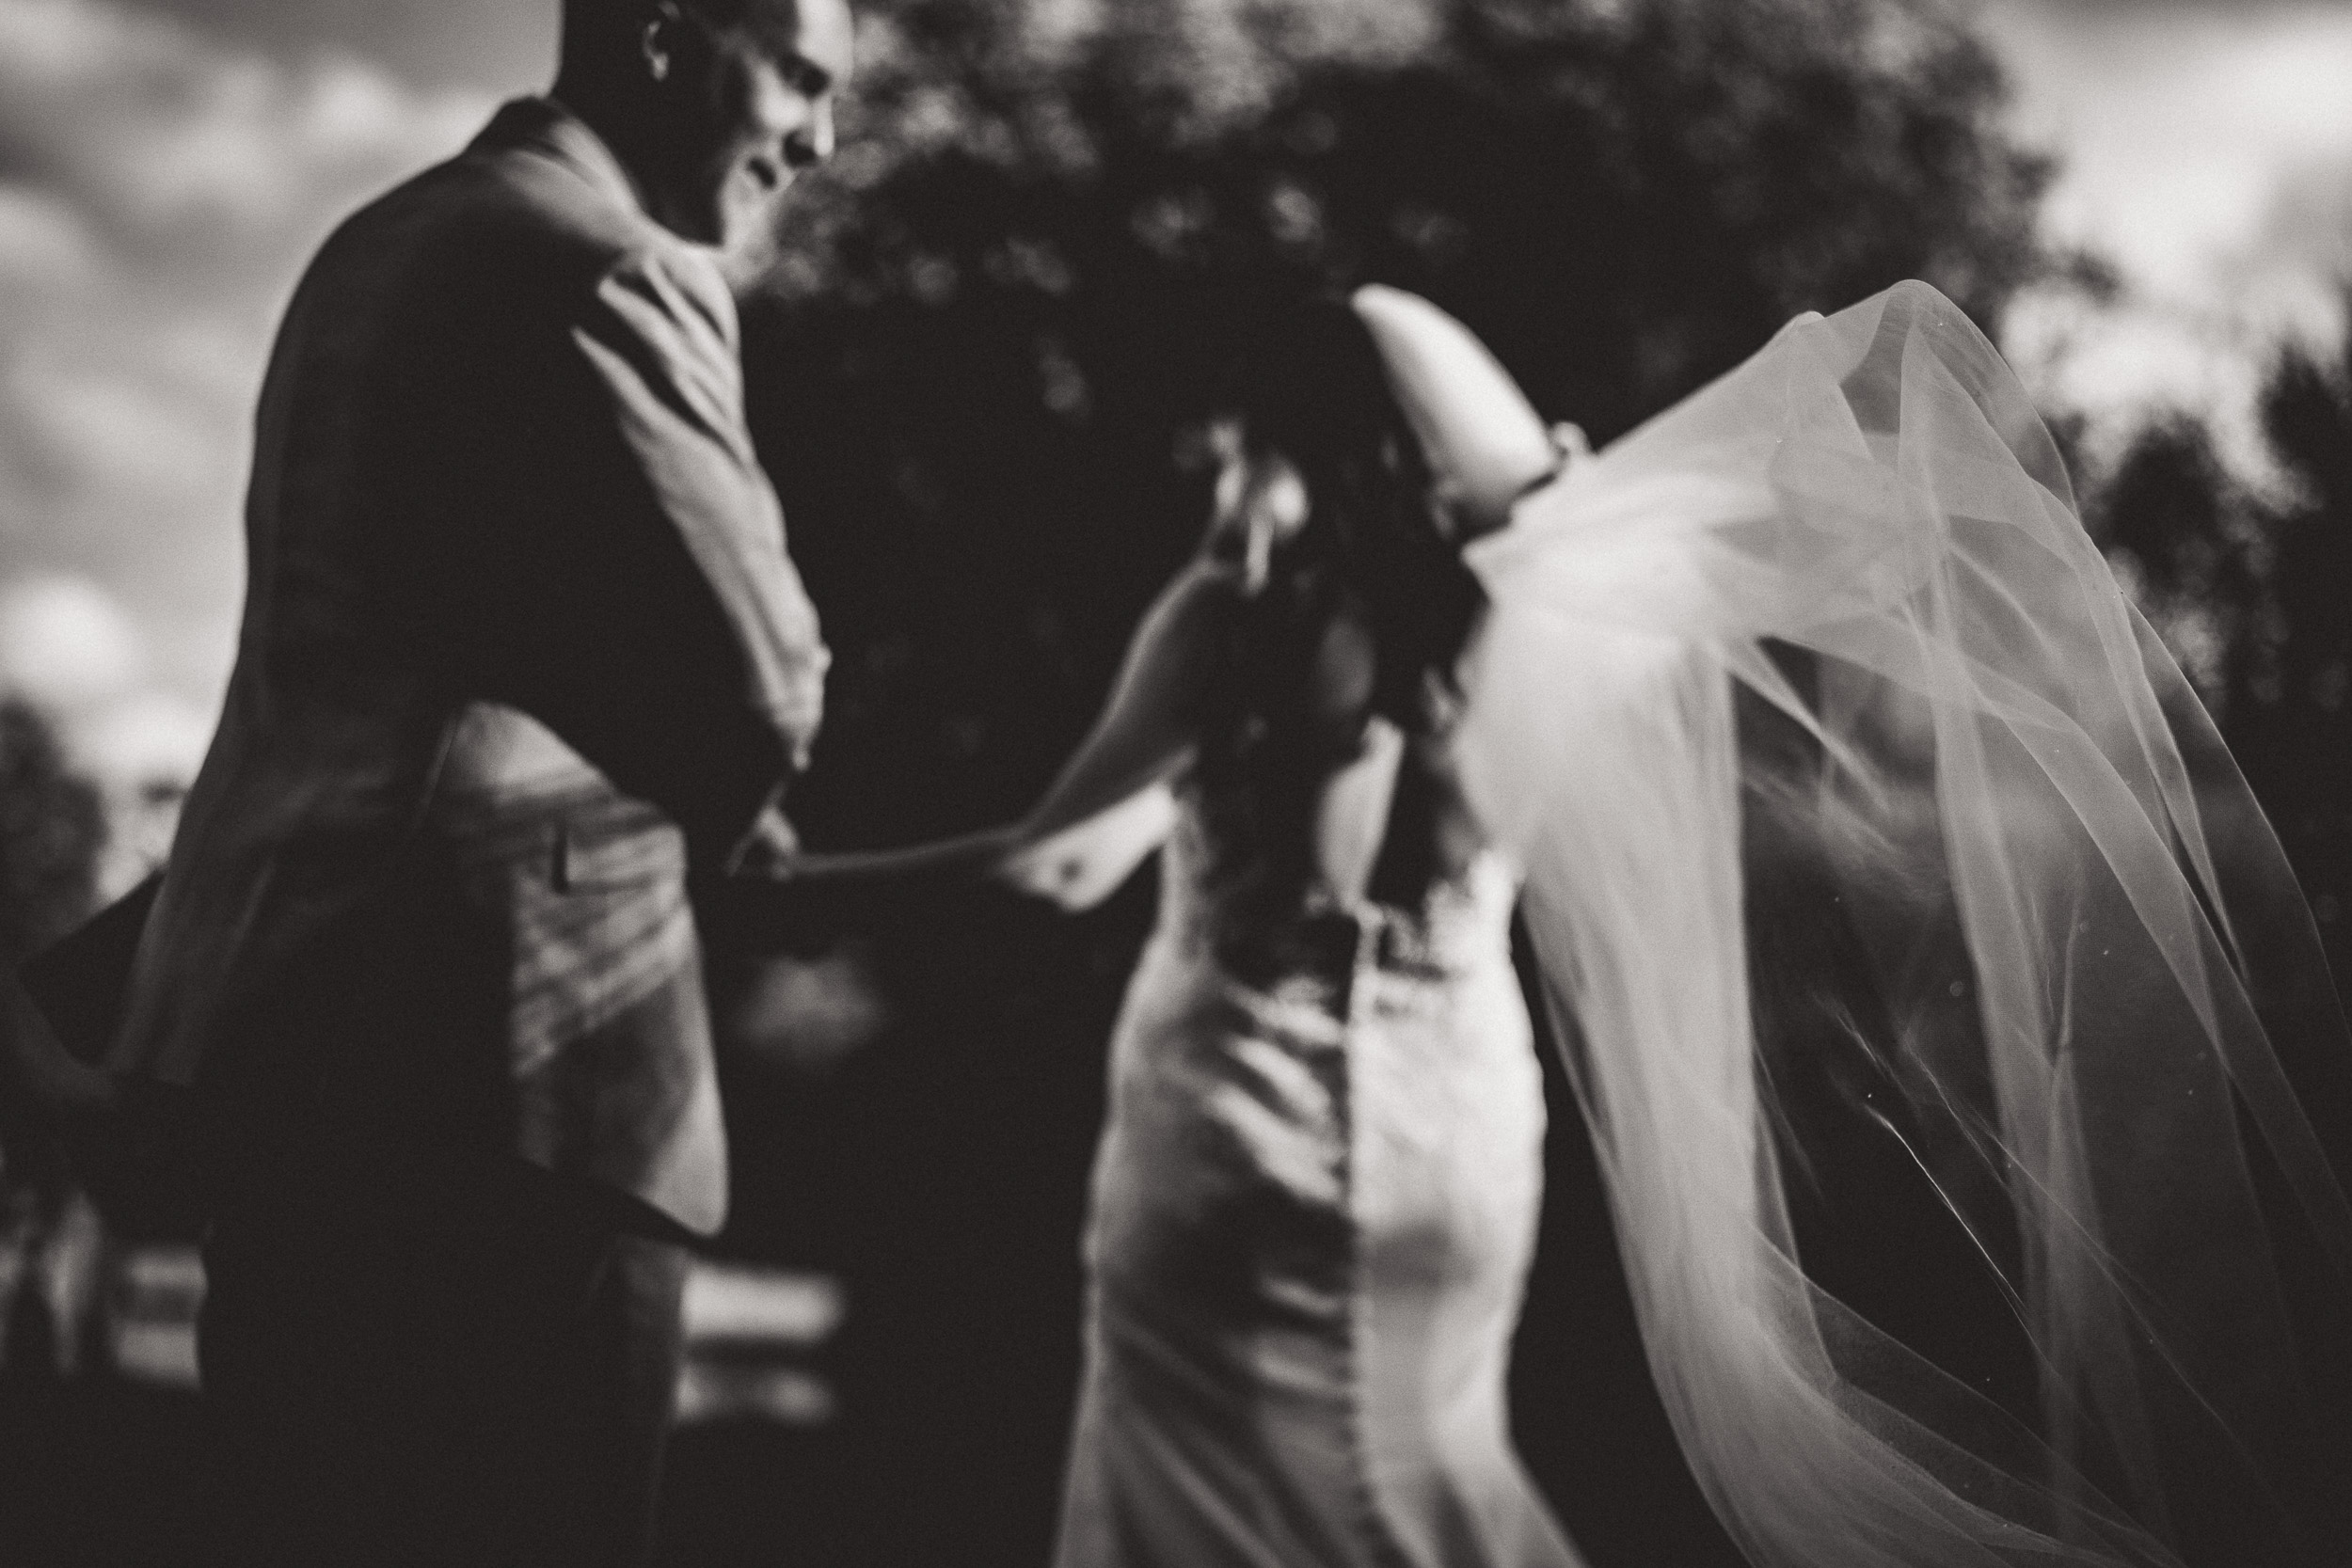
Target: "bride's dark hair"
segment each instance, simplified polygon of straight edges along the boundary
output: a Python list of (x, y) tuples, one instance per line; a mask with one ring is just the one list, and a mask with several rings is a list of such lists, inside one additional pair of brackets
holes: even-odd
[(1371, 709), (1415, 732), (1433, 725), (1431, 676), (1441, 692), (1454, 690), (1455, 666), (1485, 603), (1484, 592), (1463, 561), (1438, 505), (1428, 456), (1397, 401), (1371, 331), (1343, 301), (1317, 297), (1268, 314), (1230, 376), (1219, 411), (1238, 420), (1247, 451), (1285, 457), (1303, 482), (1309, 505), (1305, 523), (1284, 538), (1251, 540), (1246, 522), (1232, 523), (1211, 542), (1214, 554), (1248, 563), (1253, 595), (1276, 621), (1327, 613), (1351, 593), (1368, 614), (1377, 662)]

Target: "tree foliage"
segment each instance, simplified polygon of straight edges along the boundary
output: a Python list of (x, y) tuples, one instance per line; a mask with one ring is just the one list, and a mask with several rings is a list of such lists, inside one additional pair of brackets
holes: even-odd
[(2352, 329), (2336, 354), (2290, 343), (2272, 365), (2262, 393), (2263, 429), (2280, 481), (2260, 491), (2232, 472), (2202, 422), (2176, 412), (2152, 419), (2088, 495), (2086, 517), (2125, 585), (2200, 690), (2279, 831), (2334, 944), (2342, 945), (2341, 918), (2352, 890)]
[(95, 888), (96, 858), (103, 839), (103, 822), (96, 790), (70, 769), (49, 723), (38, 710), (13, 698), (0, 698), (0, 963), (11, 963), (67, 932), (88, 913)]
[(842, 661), (819, 770), (797, 814), (822, 837), (881, 840), (1016, 809), (1081, 726), (1142, 603), (1190, 546), (1202, 516), (1201, 472), (1185, 440), (1222, 366), (1263, 311), (1298, 295), (1377, 278), (1426, 293), (1492, 342), (1543, 410), (1606, 439), (1746, 356), (1796, 311), (1840, 307), (1906, 277), (1927, 277), (1990, 325), (2013, 289), (2046, 264), (2030, 233), (2043, 167), (1998, 132), (1999, 71), (1951, 6), (1931, 0), (902, 0), (872, 15), (849, 146), (812, 192), (754, 331), (755, 407)]
[[(30, 1081), (19, 1058), (17, 1030), (24, 1026), (24, 1003), (13, 994), (12, 965), (72, 929), (89, 913), (96, 891), (97, 862), (105, 832), (98, 792), (72, 770), (44, 713), (12, 696), (0, 695), (0, 1232), (34, 1189), (54, 1194), (64, 1180), (60, 1148), (35, 1108)], [(11, 1327), (7, 1312), (0, 1311), (0, 1331)]]
[(2141, 427), (2114, 468), (2086, 492), (2085, 521), (2125, 589), (2159, 633), (2210, 708), (2226, 717), (2270, 689), (2267, 655), (2277, 631), (2264, 594), (2272, 566), (2272, 518), (2248, 485), (2231, 471), (2204, 423), (2185, 414), (2169, 411)]
[[(2228, 710), (2228, 734), (2254, 787), (2270, 812), (2321, 918), (2339, 976), (2352, 974), (2352, 939), (2344, 917), (2352, 899), (2352, 326), (2335, 356), (2291, 346), (2275, 365), (2264, 393), (2265, 432), (2288, 481), (2288, 498), (2264, 513), (2265, 568), (2246, 594), (2251, 608), (2239, 614), (2255, 631), (2236, 649), (2240, 675)], [(2352, 324), (2352, 288), (2346, 289), (2345, 320)]]

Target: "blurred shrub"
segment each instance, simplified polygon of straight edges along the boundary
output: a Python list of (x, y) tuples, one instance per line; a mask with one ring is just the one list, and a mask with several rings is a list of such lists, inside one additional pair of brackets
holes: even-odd
[[(2265, 806), (2312, 905), (2339, 983), (2352, 974), (2352, 327), (2334, 353), (2297, 343), (2280, 352), (2261, 394), (2264, 430), (2282, 483), (2257, 488), (2232, 471), (2206, 425), (2185, 413), (2159, 413), (2137, 433), (2118, 462), (2086, 486), (2085, 517), (2125, 587), (2173, 653), (2217, 720), (2248, 781)], [(2346, 290), (2344, 316), (2352, 324), (2352, 289)]]
[[(2287, 498), (2262, 512), (2264, 560), (2236, 616), (2254, 630), (2238, 646), (2226, 729), (2250, 782), (2268, 808), (2321, 918), (2340, 981), (2352, 974), (2352, 930), (2344, 919), (2352, 896), (2352, 327), (2334, 356), (2290, 347), (2274, 366), (2264, 394), (2265, 431), (2289, 482)], [(2347, 288), (2345, 320), (2352, 323), (2352, 288)]]
[[(52, 727), (40, 710), (12, 696), (0, 696), (0, 1228), (8, 1219), (9, 1189), (31, 1183), (55, 1196), (65, 1180), (61, 1151), (35, 1109), (14, 1031), (29, 1026), (27, 1004), (14, 990), (13, 964), (79, 925), (94, 904), (97, 861), (104, 840), (104, 824), (97, 790), (70, 770)], [(9, 1316), (0, 1301), (0, 1325)]]
[(10, 964), (72, 928), (90, 912), (97, 856), (105, 835), (97, 791), (70, 769), (50, 724), (39, 710), (14, 698), (0, 698), (0, 964)]
[(2083, 496), (2085, 521), (2129, 595), (2155, 627), (2210, 708), (2226, 721), (2244, 696), (2268, 693), (2272, 683), (2265, 670), (2278, 629), (2264, 592), (2273, 565), (2273, 520), (2249, 486), (2229, 469), (2205, 424), (2185, 414), (2167, 411), (2139, 430), (2111, 471), (2096, 479)]

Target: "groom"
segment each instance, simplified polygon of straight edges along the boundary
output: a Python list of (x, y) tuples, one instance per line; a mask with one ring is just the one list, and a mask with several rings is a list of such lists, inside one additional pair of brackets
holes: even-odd
[(713, 1232), (726, 1209), (726, 1158), (686, 877), (732, 870), (791, 841), (776, 802), (817, 732), (827, 657), (746, 430), (728, 265), (756, 253), (792, 176), (832, 149), (832, 95), (851, 68), (845, 0), (564, 0), (562, 69), (550, 97), (506, 104), (469, 149), (350, 218), (317, 256), (287, 311), (262, 391), (247, 516), (249, 579), (239, 658), (221, 721), (139, 943), (128, 1009), (108, 1064), (129, 1098), (183, 1101), (199, 1132), (212, 1202), (200, 1357), (223, 1506), (219, 1560), (238, 1566), (626, 1564), (644, 1559), (678, 1360), (685, 1237)]

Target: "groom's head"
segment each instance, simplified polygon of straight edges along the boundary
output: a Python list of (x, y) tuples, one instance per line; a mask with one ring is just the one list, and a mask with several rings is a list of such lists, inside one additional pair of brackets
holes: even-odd
[(852, 30), (847, 0), (564, 0), (563, 54), (556, 96), (602, 133), (635, 178), (653, 217), (686, 239), (731, 251), (758, 246), (771, 224), (777, 204), (796, 173), (829, 155), (833, 146), (833, 96), (851, 70)]

